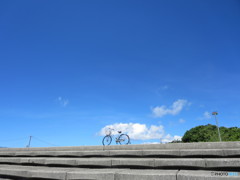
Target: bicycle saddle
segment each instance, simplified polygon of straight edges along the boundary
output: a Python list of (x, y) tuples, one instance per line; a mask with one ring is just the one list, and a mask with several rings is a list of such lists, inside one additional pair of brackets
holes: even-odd
[(118, 133), (122, 133), (122, 131), (118, 131)]

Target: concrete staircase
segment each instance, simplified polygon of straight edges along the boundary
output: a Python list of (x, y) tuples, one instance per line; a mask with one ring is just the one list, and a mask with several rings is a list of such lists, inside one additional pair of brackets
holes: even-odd
[(94, 180), (198, 180), (207, 179), (211, 180), (236, 179), (240, 180), (240, 142), (217, 142), (213, 143), (187, 143), (165, 144), (131, 145), (99, 146), (60, 147), (36, 148), (0, 148), (0, 179), (10, 180), (42, 180), (46, 179), (77, 180), (85, 180), (89, 179)]

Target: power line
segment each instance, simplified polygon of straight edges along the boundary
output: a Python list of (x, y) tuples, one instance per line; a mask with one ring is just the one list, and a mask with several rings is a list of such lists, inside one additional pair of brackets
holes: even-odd
[(58, 146), (60, 145), (56, 145), (54, 144), (41, 139), (34, 136), (30, 136), (33, 138), (39, 141), (52, 146)]
[(5, 142), (9, 143), (14, 142), (12, 143), (19, 141), (27, 141), (27, 139), (29, 139), (28, 141), (28, 145), (24, 147), (30, 147), (32, 140), (33, 139), (34, 139), (45, 144), (47, 144), (53, 146), (60, 146), (55, 144), (54, 144), (50, 142), (46, 141), (34, 136), (28, 136), (30, 137), (15, 138), (7, 139), (3, 139), (1, 140), (0, 138), (0, 144), (1, 142)]
[(9, 142), (14, 141), (19, 141), (24, 139), (25, 140), (29, 137), (24, 137), (20, 138), (8, 139), (0, 140), (0, 142), (5, 142), (5, 141)]

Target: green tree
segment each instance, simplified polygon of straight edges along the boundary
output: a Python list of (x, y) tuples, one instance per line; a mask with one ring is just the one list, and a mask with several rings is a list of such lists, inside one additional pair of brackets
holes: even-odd
[[(218, 133), (217, 131), (217, 127), (214, 125), (208, 124), (206, 125), (201, 125), (193, 128), (185, 132), (184, 136), (182, 138), (182, 142), (214, 142), (219, 141)], [(240, 128), (236, 127), (227, 128), (225, 127), (220, 127), (220, 130), (222, 141), (240, 141)]]

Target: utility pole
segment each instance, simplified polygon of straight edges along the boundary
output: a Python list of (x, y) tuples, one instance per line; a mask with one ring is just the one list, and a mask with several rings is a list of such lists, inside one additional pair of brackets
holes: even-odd
[(218, 123), (218, 119), (217, 118), (218, 112), (212, 112), (212, 115), (216, 116), (215, 117), (217, 127), (218, 131), (219, 139), (220, 143), (222, 141), (221, 138), (219, 127)]
[(29, 137), (29, 142), (27, 146), (25, 147), (29, 148), (31, 143), (32, 136)]

